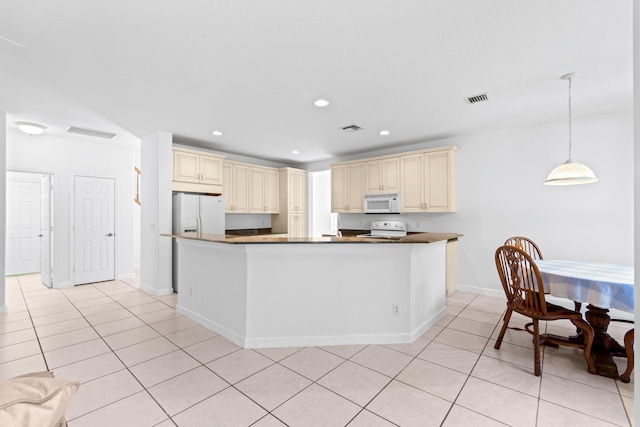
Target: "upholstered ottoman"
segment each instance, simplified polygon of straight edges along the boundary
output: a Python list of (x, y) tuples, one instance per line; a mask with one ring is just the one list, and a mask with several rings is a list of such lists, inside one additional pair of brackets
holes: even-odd
[(7, 427), (33, 427), (66, 426), (64, 414), (79, 386), (78, 382), (54, 377), (53, 372), (39, 372), (22, 375), (11, 379), (0, 380), (0, 426)]

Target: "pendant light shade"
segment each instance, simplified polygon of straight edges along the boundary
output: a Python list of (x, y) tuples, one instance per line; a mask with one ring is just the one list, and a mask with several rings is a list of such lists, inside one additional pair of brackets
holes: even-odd
[(553, 169), (546, 179), (545, 184), (548, 185), (572, 185), (594, 183), (599, 181), (592, 170), (587, 166), (570, 159)]
[(545, 185), (574, 185), (594, 183), (599, 181), (594, 172), (586, 165), (576, 162), (571, 158), (572, 140), (572, 134), (571, 85), (572, 78), (575, 76), (575, 72), (562, 76), (561, 78), (569, 81), (569, 157), (567, 161), (553, 169), (545, 181)]

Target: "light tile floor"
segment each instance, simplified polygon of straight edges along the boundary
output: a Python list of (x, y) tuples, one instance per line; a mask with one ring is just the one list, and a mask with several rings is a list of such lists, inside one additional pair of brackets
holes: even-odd
[[(564, 348), (544, 348), (543, 377), (534, 377), (531, 338), (525, 331), (508, 330), (500, 351), (493, 348), (504, 310), (504, 299), (459, 292), (447, 299), (448, 314), (413, 344), (389, 345), (366, 345), (245, 350), (175, 312), (177, 295), (154, 297), (137, 290), (138, 279), (97, 283), (61, 290), (49, 290), (40, 283), (38, 274), (6, 278), (8, 312), (0, 315), (0, 380), (31, 371), (54, 370), (57, 376), (77, 380), (82, 384), (66, 414), (71, 426), (284, 426), (507, 426), (630, 426), (634, 417), (634, 385), (588, 374), (580, 350)], [(548, 329), (571, 335), (571, 325), (554, 322)], [(613, 323), (609, 331), (620, 341), (626, 329)], [(515, 315), (510, 326), (523, 326), (525, 319)], [(620, 359), (622, 369), (627, 361)]]

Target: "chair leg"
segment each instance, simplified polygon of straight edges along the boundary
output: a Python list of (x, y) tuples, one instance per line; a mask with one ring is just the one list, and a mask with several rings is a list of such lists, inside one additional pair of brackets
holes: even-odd
[(627, 360), (627, 368), (624, 373), (619, 376), (622, 382), (626, 383), (630, 382), (630, 375), (634, 367), (634, 352), (633, 348), (634, 338), (634, 329), (631, 329), (625, 334), (624, 339), (624, 343)]
[(495, 349), (499, 349), (505, 333), (509, 323), (512, 312), (513, 311), (509, 308), (508, 307), (504, 317), (503, 325), (500, 332), (498, 337), (494, 346)]
[(594, 331), (590, 324), (583, 319), (572, 319), (571, 322), (578, 328), (583, 331), (584, 339), (584, 353), (585, 359), (587, 363), (589, 373), (593, 374), (597, 373), (596, 365), (591, 355), (591, 350), (595, 335)]
[(533, 319), (534, 333), (534, 337), (533, 341), (534, 347), (534, 372), (535, 376), (540, 376), (542, 373), (541, 359), (540, 350), (540, 343), (539, 324), (539, 320), (535, 318)]

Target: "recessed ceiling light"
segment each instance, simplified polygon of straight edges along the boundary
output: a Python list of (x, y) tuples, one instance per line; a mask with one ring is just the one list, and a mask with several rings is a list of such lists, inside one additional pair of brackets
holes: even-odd
[(32, 135), (42, 134), (46, 128), (46, 126), (40, 124), (20, 121), (15, 123), (22, 132)]
[(222, 132), (218, 130), (215, 130), (211, 132), (213, 135), (218, 136), (222, 136), (223, 134)]
[(331, 103), (327, 100), (323, 99), (319, 99), (315, 101), (314, 100), (314, 105), (318, 107), (325, 107), (329, 105)]
[(388, 130), (381, 130), (379, 133), (379, 135), (385, 136), (390, 134), (390, 131)]
[(300, 154), (300, 151), (296, 150), (294, 150), (290, 153), (295, 154)]

